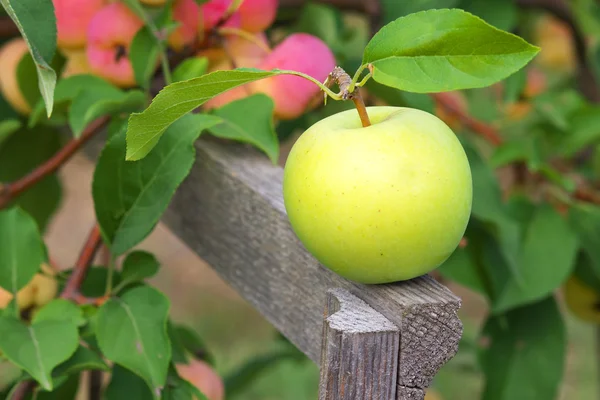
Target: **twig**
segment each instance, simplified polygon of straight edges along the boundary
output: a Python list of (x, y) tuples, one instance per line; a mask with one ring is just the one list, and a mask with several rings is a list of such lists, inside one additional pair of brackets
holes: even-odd
[(34, 381), (28, 380), (22, 382), (18, 384), (19, 386), (15, 389), (13, 393), (12, 400), (24, 400), (28, 395), (34, 389), (36, 385)]
[(62, 298), (72, 300), (76, 300), (79, 304), (81, 296), (79, 291), (96, 252), (99, 248), (101, 244), (101, 237), (100, 230), (97, 224), (95, 224), (87, 238), (79, 257), (67, 282), (60, 296)]
[(363, 127), (367, 127), (371, 125), (364, 101), (360, 93), (360, 88), (354, 87), (351, 91), (352, 83), (352, 78), (340, 67), (335, 67), (328, 77), (326, 83), (327, 87), (332, 82), (336, 82), (338, 85), (340, 90), (339, 95), (342, 100), (352, 100), (354, 103), (358, 112)]
[(88, 400), (101, 400), (102, 396), (102, 371), (93, 370), (89, 372), (89, 383), (90, 381), (89, 390), (89, 395)]
[(543, 10), (549, 13), (567, 25), (571, 32), (575, 46), (578, 68), (578, 87), (582, 94), (590, 101), (596, 103), (600, 102), (600, 88), (596, 77), (588, 61), (585, 36), (579, 27), (568, 4), (563, 0), (516, 0), (516, 4), (522, 8)]
[(464, 124), (468, 128), (477, 133), (493, 144), (497, 146), (503, 143), (503, 139), (495, 128), (480, 121), (470, 116), (461, 110), (460, 106), (453, 100), (453, 98), (446, 93), (437, 93), (432, 95), (439, 105), (458, 118), (460, 122)]
[(109, 117), (102, 117), (92, 122), (83, 132), (80, 138), (71, 140), (52, 157), (29, 173), (25, 176), (14, 182), (0, 185), (0, 210), (4, 208), (18, 196), (49, 175), (55, 172), (71, 158), (78, 149), (95, 135), (109, 121)]

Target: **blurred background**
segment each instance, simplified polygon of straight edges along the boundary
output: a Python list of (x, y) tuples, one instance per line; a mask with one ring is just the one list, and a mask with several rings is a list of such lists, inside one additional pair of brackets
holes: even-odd
[[(594, 197), (600, 170), (600, 108), (594, 104), (600, 101), (600, 46), (600, 4), (594, 0), (325, 0), (321, 1), (281, 0), (277, 20), (267, 33), (273, 43), (293, 32), (307, 32), (324, 40), (335, 53), (338, 63), (351, 72), (360, 65), (363, 49), (370, 38), (383, 24), (410, 13), (433, 8), (458, 7), (474, 13), (496, 27), (515, 33), (543, 49), (532, 64), (502, 84), (488, 88), (433, 96), (404, 93), (369, 83), (363, 94), (368, 104), (386, 104), (419, 108), (435, 113), (452, 127), (468, 148), (473, 148), (488, 175), (484, 180), (476, 180), (476, 191), (486, 186), (485, 179), (494, 181), (492, 189), (504, 203), (509, 204), (516, 198), (533, 207), (548, 203), (560, 211), (575, 202), (598, 204), (599, 197)], [(214, 357), (218, 371), (225, 376), (241, 375), (239, 390), (227, 394), (229, 400), (303, 400), (316, 398), (319, 376), (318, 367), (302, 356), (282, 350), (286, 345), (273, 328), (163, 225), (138, 247), (154, 252), (163, 267), (152, 283), (171, 297), (173, 319), (197, 331)], [(486, 371), (480, 358), (489, 337), (482, 333), (494, 299), (478, 280), (473, 260), (478, 238), (489, 238), (493, 246), (503, 247), (493, 228), (477, 224), (487, 222), (482, 215), (475, 215), (462, 248), (433, 275), (463, 299), (459, 314), (464, 324), (464, 335), (459, 352), (436, 377), (426, 400), (457, 400), (483, 398)], [(579, 319), (566, 304), (563, 289), (566, 277), (553, 291), (566, 328), (566, 341), (556, 344), (557, 358), (538, 349), (531, 352), (508, 351), (506, 358), (498, 359), (507, 374), (522, 374), (510, 380), (510, 385), (529, 385), (526, 369), (556, 369), (565, 344), (564, 366), (557, 397), (562, 400), (586, 400), (600, 398), (600, 290), (583, 304), (593, 316), (587, 321)], [(94, 211), (90, 188), (94, 164), (81, 154), (72, 159), (60, 172), (63, 193), (59, 212), (52, 218), (46, 233), (46, 242), (56, 264), (64, 269), (72, 265), (94, 219)], [(284, 164), (287, 151), (302, 131), (319, 119), (353, 106), (339, 102), (331, 102), (294, 120), (279, 123), (276, 129), (282, 144), (280, 164)], [(592, 231), (578, 259), (564, 269), (574, 271), (587, 262), (595, 246), (600, 249), (600, 220), (589, 219)], [(542, 241), (540, 253), (551, 250), (561, 253), (560, 241)], [(540, 258), (535, 266), (541, 275), (554, 268), (553, 263), (542, 263)], [(510, 216), (527, 232), (530, 217)], [(496, 268), (501, 256), (482, 263), (483, 268)], [(509, 399), (504, 395), (487, 393), (485, 399)], [(534, 321), (524, 329), (536, 331)], [(498, 146), (495, 137), (501, 137), (504, 145)], [(540, 341), (549, 332), (538, 332)], [(588, 286), (597, 288), (595, 281)]]

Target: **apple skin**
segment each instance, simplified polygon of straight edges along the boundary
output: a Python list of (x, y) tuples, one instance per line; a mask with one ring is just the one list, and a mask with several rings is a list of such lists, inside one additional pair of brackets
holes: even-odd
[(262, 32), (271, 26), (275, 20), (278, 6), (278, 0), (244, 0), (237, 11), (240, 15), (241, 23), (241, 28), (249, 32)]
[[(50, 302), (57, 294), (59, 285), (55, 277), (55, 272), (45, 263), (40, 266), (43, 273), (37, 273), (29, 283), (17, 292), (17, 305), (20, 310), (31, 308), (38, 309)], [(9, 304), (13, 297), (12, 293), (0, 288), (0, 309), (4, 309)]]
[(143, 26), (143, 21), (136, 15), (123, 3), (111, 3), (94, 15), (88, 27), (88, 39), (87, 56), (91, 72), (96, 75), (103, 78), (120, 87), (133, 87), (136, 83), (132, 65), (128, 56), (131, 43), (136, 34)]
[(286, 162), (283, 183), (284, 202), (293, 230), (309, 251), (325, 266), (344, 277), (357, 282), (375, 284), (406, 280), (428, 273), (444, 262), (458, 246), (468, 223), (472, 201), (472, 182), (469, 164), (463, 148), (451, 129), (435, 116), (416, 109), (383, 106), (367, 108), (372, 123), (370, 127), (363, 128), (356, 110), (348, 110), (323, 119), (312, 126), (295, 143)]
[(193, 360), (186, 364), (176, 364), (176, 369), (181, 378), (186, 380), (195, 386), (205, 395), (208, 400), (224, 400), (225, 396), (225, 390), (223, 382), (221, 378), (213, 369), (209, 364), (201, 360)]
[(168, 36), (168, 45), (176, 51), (182, 51), (187, 46), (192, 44), (198, 35), (198, 27), (200, 19), (200, 8), (194, 0), (178, 0), (174, 3), (173, 10), (173, 17), (180, 25)]
[(57, 33), (57, 46), (62, 49), (80, 49), (86, 46), (87, 40), (87, 28), (91, 20), (96, 13), (107, 4), (107, 0), (53, 0), (56, 17)]
[[(319, 81), (324, 81), (335, 66), (336, 61), (333, 53), (322, 40), (312, 35), (304, 33), (296, 33), (290, 35), (278, 45), (272, 51), (256, 68), (268, 71), (273, 69), (294, 70), (311, 76)], [(266, 79), (257, 81), (249, 84), (252, 93), (262, 93), (271, 97), (275, 103), (275, 116), (283, 121), (297, 118), (308, 110), (314, 103), (313, 99), (319, 94), (319, 88), (313, 83), (301, 77), (289, 75), (281, 75)]]

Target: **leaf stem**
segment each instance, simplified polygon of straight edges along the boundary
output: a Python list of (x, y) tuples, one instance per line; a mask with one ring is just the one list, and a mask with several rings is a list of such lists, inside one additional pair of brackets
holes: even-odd
[(73, 271), (66, 284), (60, 296), (62, 299), (75, 300), (80, 293), (80, 289), (95, 255), (102, 242), (99, 226), (95, 224), (88, 236), (78, 259), (75, 264)]
[(324, 84), (320, 82), (314, 78), (306, 74), (297, 71), (287, 70), (277, 70), (282, 73), (286, 74), (298, 76), (302, 77), (316, 84), (317, 85), (330, 97), (335, 100), (342, 100), (342, 99), (341, 95), (335, 93)]
[(114, 276), (115, 262), (114, 258), (111, 257), (109, 261), (107, 266), (108, 272), (106, 285), (105, 292), (105, 297), (111, 296), (110, 295), (113, 289), (113, 282)]
[(327, 83), (336, 82), (340, 89), (340, 96), (342, 100), (352, 100), (354, 103), (359, 115), (363, 127), (371, 126), (371, 124), (364, 101), (360, 93), (359, 89), (355, 87), (351, 90), (352, 85), (352, 81), (349, 75), (340, 67), (335, 67), (328, 77)]
[(55, 172), (70, 159), (77, 150), (88, 141), (108, 123), (110, 117), (102, 117), (92, 122), (83, 132), (80, 138), (74, 139), (70, 141), (53, 156), (45, 162), (33, 170), (25, 176), (14, 182), (0, 185), (0, 210), (7, 207), (14, 199), (43, 179)]
[(368, 68), (368, 64), (362, 64), (355, 73), (348, 88), (349, 92), (353, 92), (355, 87), (357, 84), (358, 80), (365, 69)]
[(18, 385), (12, 392), (12, 400), (22, 400), (26, 399), (29, 394), (29, 393), (33, 391), (36, 385), (34, 381), (30, 380), (26, 380), (21, 382), (16, 385)]

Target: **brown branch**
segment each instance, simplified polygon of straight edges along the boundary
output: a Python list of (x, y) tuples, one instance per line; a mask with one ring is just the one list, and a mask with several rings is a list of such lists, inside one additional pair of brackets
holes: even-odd
[(371, 125), (364, 101), (361, 95), (358, 87), (354, 87), (351, 92), (350, 89), (352, 82), (352, 78), (340, 67), (335, 67), (328, 77), (326, 83), (329, 87), (333, 82), (337, 83), (340, 90), (339, 94), (342, 100), (352, 100), (354, 103), (359, 115), (363, 127), (367, 127)]
[(53, 156), (28, 174), (15, 182), (4, 184), (0, 184), (0, 210), (7, 207), (14, 199), (27, 190), (46, 177), (54, 173), (71, 158), (78, 149), (100, 131), (103, 126), (108, 123), (110, 117), (102, 117), (92, 122), (83, 132), (80, 138), (74, 139), (70, 141)]
[(101, 238), (100, 229), (96, 223), (90, 232), (71, 274), (60, 296), (61, 298), (78, 301), (78, 298), (81, 296), (79, 290), (86, 276), (95, 254), (102, 243)]
[(101, 400), (102, 396), (102, 371), (91, 370), (93, 371), (89, 371), (89, 395), (88, 400)]
[(596, 103), (600, 102), (600, 89), (598, 81), (588, 60), (585, 36), (579, 27), (569, 5), (563, 0), (516, 0), (516, 4), (520, 7), (526, 9), (537, 9), (545, 11), (549, 13), (567, 25), (571, 33), (575, 47), (578, 69), (578, 87), (582, 94), (590, 101)]
[(36, 385), (34, 381), (29, 380), (18, 383), (19, 386), (18, 386), (13, 393), (12, 400), (24, 400), (29, 394), (29, 393), (33, 391)]
[(480, 121), (470, 116), (462, 110), (460, 106), (455, 102), (453, 98), (446, 93), (437, 93), (432, 95), (435, 101), (448, 112), (452, 114), (459, 119), (459, 121), (472, 131), (478, 134), (494, 145), (498, 146), (503, 143), (503, 139), (499, 133), (495, 128)]
[(9, 16), (2, 16), (0, 19), (0, 38), (8, 38), (20, 35), (20, 32), (18, 28)]

